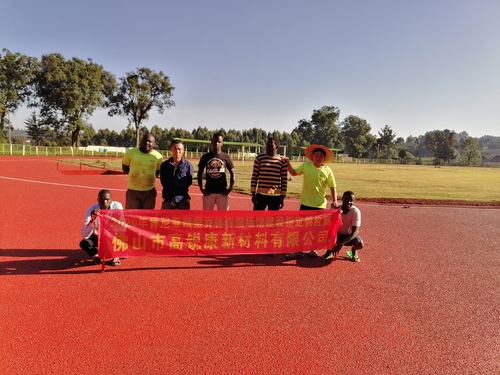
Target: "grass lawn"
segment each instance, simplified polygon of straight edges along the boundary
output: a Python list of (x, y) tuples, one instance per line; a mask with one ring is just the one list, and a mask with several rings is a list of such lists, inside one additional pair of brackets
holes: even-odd
[[(339, 198), (344, 190), (352, 190), (360, 200), (364, 198), (371, 199), (384, 198), (421, 199), (428, 200), (451, 201), (485, 202), (500, 203), (500, 169), (492, 167), (455, 167), (445, 166), (437, 167), (425, 165), (372, 164), (330, 163), (336, 179)], [(236, 182), (235, 190), (244, 193), (249, 193), (253, 163), (235, 161)], [(108, 170), (121, 170), (121, 159), (93, 159), (64, 159), (64, 161), (77, 164), (81, 162), (85, 165), (102, 168), (104, 161)], [(302, 187), (302, 176), (295, 176), (289, 182), (288, 197), (298, 197)], [(190, 160), (195, 167), (196, 172), (198, 160)], [(195, 175), (193, 184), (197, 184)], [(301, 163), (294, 163), (295, 168)]]

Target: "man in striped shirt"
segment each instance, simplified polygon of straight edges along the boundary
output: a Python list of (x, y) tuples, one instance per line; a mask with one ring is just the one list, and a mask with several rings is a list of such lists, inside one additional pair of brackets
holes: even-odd
[(283, 208), (287, 189), (287, 162), (282, 156), (278, 155), (277, 151), (280, 145), (278, 138), (274, 137), (270, 137), (266, 142), (266, 154), (259, 154), (256, 158), (254, 162), (251, 184), (252, 202), (254, 205), (253, 210), (265, 210), (266, 206), (270, 210), (278, 210)]

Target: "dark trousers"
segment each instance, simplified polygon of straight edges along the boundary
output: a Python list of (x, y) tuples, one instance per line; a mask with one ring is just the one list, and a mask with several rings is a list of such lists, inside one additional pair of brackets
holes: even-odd
[(98, 243), (98, 236), (93, 234), (88, 238), (84, 239), (80, 242), (80, 246), (82, 250), (83, 250), (91, 257), (95, 256), (98, 252), (98, 247), (97, 249)]
[(302, 204), (301, 203), (299, 211), (300, 210), (324, 210), (324, 208), (322, 208), (306, 206)]
[(190, 210), (190, 199), (188, 198), (176, 204), (173, 200), (163, 200), (161, 209), (171, 209), (186, 210)]
[(126, 192), (126, 209), (154, 209), (156, 200), (157, 192), (156, 188), (148, 191), (137, 191), (129, 189)]
[(265, 210), (267, 206), (269, 210), (274, 210), (278, 211), (280, 206), (281, 198), (280, 196), (269, 196), (257, 193), (255, 196), (256, 200), (256, 202), (254, 205), (253, 210), (256, 211), (261, 210)]

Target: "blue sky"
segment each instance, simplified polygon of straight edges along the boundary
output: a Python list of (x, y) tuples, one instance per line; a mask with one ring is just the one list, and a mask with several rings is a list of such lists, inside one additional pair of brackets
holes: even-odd
[[(352, 114), (367, 119), (375, 136), (387, 124), (399, 136), (420, 135), (437, 128), (464, 131), (475, 137), (500, 134), (500, 0), (301, 0), (213, 0), (155, 0), (129, 1), (89, 0), (82, 2), (63, 0), (3, 0), (1, 5), (0, 48), (40, 58), (43, 54), (60, 53), (66, 58), (92, 59), (118, 78), (142, 66), (167, 74), (175, 88), (173, 99), (177, 105), (160, 116), (154, 108), (150, 113), (150, 120), (143, 125), (183, 128), (189, 131), (200, 126), (212, 129), (249, 129), (254, 127), (291, 132), (300, 119), (310, 119), (313, 110), (328, 104), (340, 108), (341, 120)], [(90, 121), (95, 129), (106, 128), (119, 131), (127, 126), (127, 119), (120, 117), (109, 118), (105, 111), (97, 111)], [(11, 117), (15, 127), (22, 127), (30, 111), (21, 108)]]

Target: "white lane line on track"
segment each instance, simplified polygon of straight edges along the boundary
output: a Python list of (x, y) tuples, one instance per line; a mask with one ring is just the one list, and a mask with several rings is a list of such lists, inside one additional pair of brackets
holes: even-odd
[[(35, 183), (42, 184), (59, 186), (68, 187), (74, 187), (88, 189), (102, 189), (99, 187), (85, 186), (81, 185), (69, 184), (58, 183), (42, 181), (24, 179), (14, 178), (10, 177), (0, 176), (1, 179), (4, 179), (18, 181), (22, 182)], [(121, 189), (112, 189), (114, 190), (125, 191), (127, 190)]]
[[(78, 185), (72, 184), (67, 184), (34, 180), (15, 178), (3, 176), (0, 176), (0, 179), (12, 180), (16, 181), (32, 183), (51, 185), (66, 187), (80, 188), (87, 189), (91, 189), (95, 190), (98, 189), (102, 189), (102, 187), (98, 187)], [(230, 199), (250, 199), (250, 196), (236, 196), (232, 195)], [(119, 191), (126, 192), (127, 189), (114, 188), (113, 191)], [(200, 193), (191, 193), (190, 191), (190, 195), (199, 196), (203, 195)]]

